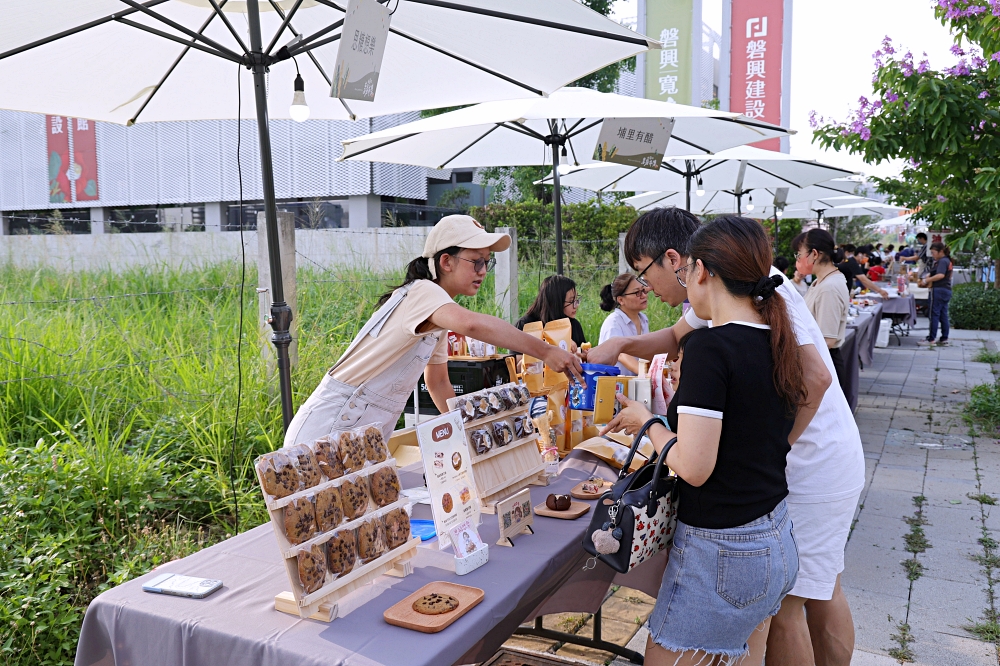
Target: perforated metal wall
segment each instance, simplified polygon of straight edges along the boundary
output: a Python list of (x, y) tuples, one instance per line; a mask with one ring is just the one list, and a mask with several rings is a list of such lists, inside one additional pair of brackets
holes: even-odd
[[(0, 110), (0, 210), (88, 207), (140, 206), (238, 200), (240, 191), (236, 157), (238, 132), (244, 200), (262, 199), (257, 129), (255, 120), (231, 121), (208, 121), (141, 123), (131, 127), (96, 122), (100, 201), (50, 205), (49, 200), (44, 116)], [(422, 200), (427, 198), (426, 168), (366, 162), (338, 162), (342, 140), (419, 119), (418, 112), (352, 122), (315, 120), (299, 123), (288, 120), (274, 120), (270, 126), (276, 197), (280, 199), (331, 197), (373, 194)]]

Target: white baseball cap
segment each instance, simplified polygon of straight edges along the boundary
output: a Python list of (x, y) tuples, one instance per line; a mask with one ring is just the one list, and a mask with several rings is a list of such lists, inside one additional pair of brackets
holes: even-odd
[(449, 215), (441, 219), (432, 229), (426, 239), (422, 257), (432, 259), (436, 253), (450, 247), (457, 247), (469, 249), (477, 249), (488, 248), (494, 252), (501, 252), (507, 250), (510, 246), (512, 241), (509, 235), (502, 233), (488, 233), (481, 224), (471, 216), (465, 215)]

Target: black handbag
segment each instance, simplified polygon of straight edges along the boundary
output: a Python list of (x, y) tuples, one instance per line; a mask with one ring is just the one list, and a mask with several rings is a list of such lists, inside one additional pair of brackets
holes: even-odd
[(677, 508), (676, 477), (667, 473), (665, 461), (669, 450), (676, 442), (676, 436), (664, 446), (660, 454), (630, 474), (628, 470), (643, 437), (650, 426), (661, 421), (652, 418), (637, 433), (618, 479), (611, 488), (599, 498), (583, 543), (584, 550), (620, 573), (626, 573), (667, 547), (672, 543), (676, 522)]

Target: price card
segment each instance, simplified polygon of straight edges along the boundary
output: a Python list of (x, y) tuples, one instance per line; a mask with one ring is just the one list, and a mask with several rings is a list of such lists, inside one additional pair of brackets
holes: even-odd
[(417, 426), (416, 433), (420, 448), (435, 526), (439, 535), (446, 535), (453, 528), (467, 520), (472, 525), (478, 525), (481, 519), (480, 502), (471, 467), (471, 460), (460, 412), (454, 410)]
[(334, 68), (334, 77), (330, 97), (370, 101), (374, 100), (390, 25), (390, 9), (376, 0), (348, 0), (346, 12)]
[(674, 121), (669, 118), (604, 118), (593, 159), (655, 170), (659, 169), (672, 132)]

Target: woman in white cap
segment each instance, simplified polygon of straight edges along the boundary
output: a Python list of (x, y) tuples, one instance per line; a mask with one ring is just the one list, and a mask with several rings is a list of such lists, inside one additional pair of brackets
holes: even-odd
[(447, 370), (447, 330), (544, 360), (551, 369), (579, 376), (582, 370), (578, 357), (520, 331), (499, 318), (470, 311), (453, 302), (456, 295), (475, 296), (495, 262), (490, 253), (507, 250), (512, 240), (505, 234), (487, 232), (477, 220), (464, 214), (444, 217), (428, 234), (422, 255), (409, 263), (403, 283), (383, 296), (376, 311), (335, 365), (325, 374), (318, 387), (296, 413), (285, 435), (285, 446), (309, 442), (333, 432), (379, 423), (387, 441), (422, 372), (434, 403), (442, 413), (447, 411), (446, 400), (455, 396)]

